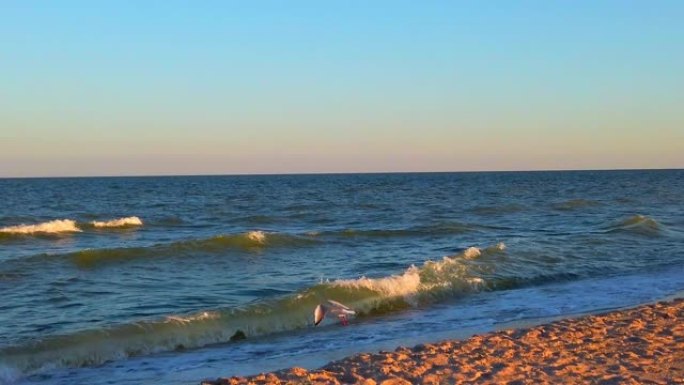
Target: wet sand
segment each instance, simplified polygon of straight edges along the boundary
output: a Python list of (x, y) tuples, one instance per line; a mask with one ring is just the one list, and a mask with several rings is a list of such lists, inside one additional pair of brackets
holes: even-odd
[(560, 384), (684, 384), (684, 298), (668, 302), (662, 302), (626, 310), (559, 321), (529, 328), (501, 331), (475, 336), (463, 341), (449, 340), (433, 344), (422, 344), (412, 348), (400, 347), (393, 352), (365, 353), (332, 362), (316, 371), (296, 368), (248, 377), (221, 378), (214, 381), (205, 381), (201, 384), (373, 384)]

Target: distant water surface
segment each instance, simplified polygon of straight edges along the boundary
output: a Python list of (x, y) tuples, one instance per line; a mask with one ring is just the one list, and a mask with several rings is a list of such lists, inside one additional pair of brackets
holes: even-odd
[[(117, 384), (153, 384), (196, 383), (203, 378), (249, 373), (295, 365), (319, 365), (343, 354), (435, 338), (447, 338), (517, 320), (560, 316), (633, 305), (684, 291), (684, 170), (634, 171), (314, 175), (26, 179), (0, 179), (0, 294), (0, 382), (30, 384), (107, 383), (115, 377)], [(360, 312), (346, 329), (327, 319), (322, 327), (312, 328), (312, 309), (323, 299), (336, 299)], [(238, 330), (248, 335), (246, 340), (230, 341)]]

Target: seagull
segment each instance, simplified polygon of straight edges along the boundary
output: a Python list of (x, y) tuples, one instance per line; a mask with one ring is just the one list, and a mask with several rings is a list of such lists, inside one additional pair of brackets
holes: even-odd
[(347, 315), (354, 315), (357, 313), (347, 306), (336, 301), (332, 300), (327, 300), (325, 303), (317, 305), (314, 311), (314, 327), (321, 323), (327, 313), (333, 314), (337, 316), (341, 323), (341, 324), (345, 326), (349, 324), (347, 317)]

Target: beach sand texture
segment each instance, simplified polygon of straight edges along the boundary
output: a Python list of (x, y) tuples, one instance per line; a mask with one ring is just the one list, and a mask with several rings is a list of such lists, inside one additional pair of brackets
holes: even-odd
[(422, 344), (412, 348), (400, 347), (393, 352), (367, 353), (355, 355), (329, 364), (317, 370), (295, 368), (248, 377), (220, 378), (214, 381), (205, 381), (201, 384), (395, 384), (603, 384), (684, 384), (684, 298), (625, 310), (564, 320), (524, 329), (506, 330), (475, 336), (463, 341), (450, 340), (432, 344)]

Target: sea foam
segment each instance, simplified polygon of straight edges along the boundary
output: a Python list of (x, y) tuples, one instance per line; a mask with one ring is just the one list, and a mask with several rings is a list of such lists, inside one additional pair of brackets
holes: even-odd
[(465, 261), (478, 258), (485, 254), (492, 254), (504, 251), (506, 246), (502, 243), (482, 249), (475, 247), (470, 247), (457, 255), (445, 257), (441, 260), (429, 261), (418, 267), (413, 265), (406, 269), (402, 274), (376, 278), (361, 277), (357, 279), (345, 279), (333, 281), (331, 285), (335, 287), (366, 290), (377, 293), (384, 297), (400, 297), (411, 304), (415, 304), (417, 300), (416, 296), (423, 294), (434, 294), (443, 289), (448, 289), (460, 291), (477, 290), (482, 288), (484, 280), (470, 272), (468, 265)]
[(0, 228), (0, 233), (11, 234), (20, 234), (27, 235), (43, 233), (44, 234), (53, 234), (75, 232), (79, 232), (81, 231), (74, 220), (66, 219), (62, 219), (60, 220), (56, 220), (30, 225), (24, 224)]
[(246, 235), (249, 240), (259, 244), (261, 244), (265, 243), (266, 239), (266, 234), (262, 231), (251, 231), (246, 234)]
[(117, 228), (139, 226), (143, 226), (143, 221), (139, 217), (135, 216), (125, 217), (111, 220), (107, 221), (93, 221), (89, 224), (96, 228)]

